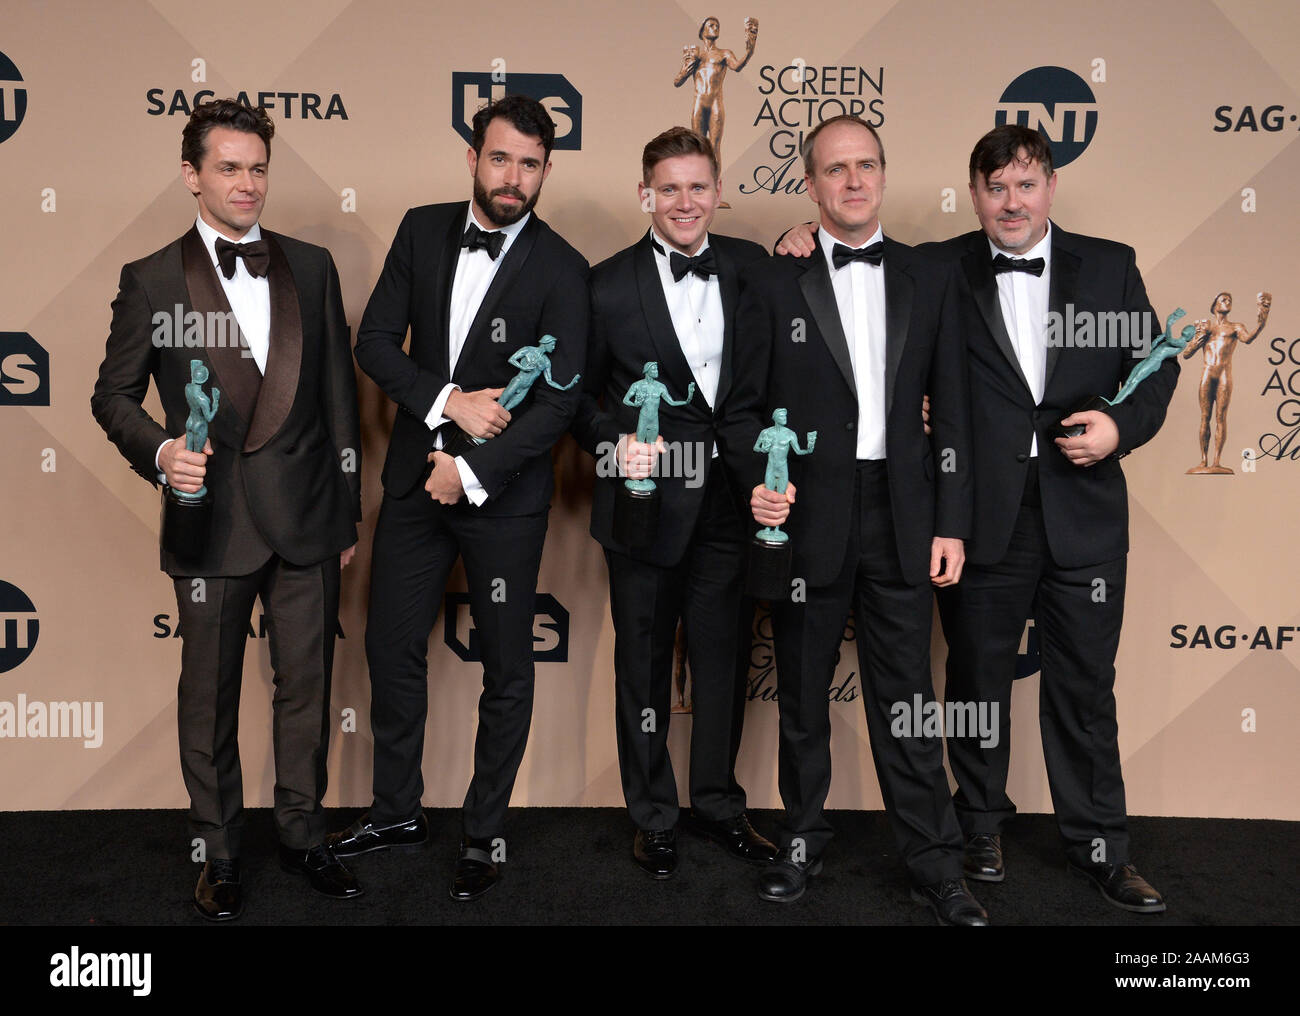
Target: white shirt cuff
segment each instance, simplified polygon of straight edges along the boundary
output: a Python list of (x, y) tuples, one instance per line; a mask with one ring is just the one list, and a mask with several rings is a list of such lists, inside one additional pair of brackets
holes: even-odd
[(458, 455), (454, 460), (467, 499), (475, 506), (481, 506), (487, 499), (488, 495), (463, 457)]
[(165, 473), (162, 471), (159, 459), (160, 459), (161, 448), (168, 444), (173, 439), (169, 439), (160, 444), (155, 455), (155, 467), (158, 471), (158, 482), (161, 484), (166, 484), (166, 480)]
[(448, 418), (443, 415), (446, 402), (451, 392), (460, 390), (458, 385), (449, 382), (442, 390), (425, 419), (425, 424), (431, 431), (448, 422)]

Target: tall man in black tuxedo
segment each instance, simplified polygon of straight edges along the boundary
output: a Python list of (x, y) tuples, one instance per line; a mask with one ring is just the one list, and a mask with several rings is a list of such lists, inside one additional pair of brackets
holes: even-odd
[[(639, 196), (653, 223), (642, 239), (594, 268), (591, 280), (592, 317), (583, 397), (572, 431), (601, 467), (593, 498), (591, 533), (606, 548), (615, 636), (616, 727), (625, 800), (636, 829), (633, 858), (654, 878), (671, 878), (677, 867), (678, 794), (667, 744), (671, 700), (674, 639), (679, 618), (684, 620), (692, 678), (691, 825), (745, 861), (763, 863), (773, 860), (776, 848), (753, 830), (745, 814), (745, 795), (734, 774), (744, 710), (753, 606), (742, 594), (746, 518), (717, 449), (721, 406), (730, 386), (741, 269), (766, 254), (757, 244), (708, 232), (720, 199), (719, 167), (709, 140), (677, 126), (649, 141), (643, 152)], [(662, 501), (655, 535), (649, 547), (630, 547), (620, 542), (613, 523), (615, 500), (625, 475), (638, 480), (653, 473)], [(637, 442), (638, 409), (623, 404), (624, 395), (653, 360), (671, 397), (683, 400), (694, 383), (693, 396), (683, 408), (660, 401), (660, 443)]]
[[(1010, 695), (1018, 648), (1027, 618), (1034, 617), (1040, 643), (1040, 725), (1050, 790), (1070, 866), (1095, 881), (1106, 900), (1122, 909), (1146, 913), (1164, 911), (1164, 900), (1131, 866), (1125, 800), (1117, 738), (1114, 664), (1122, 623), (1128, 538), (1128, 494), (1119, 459), (1151, 439), (1161, 426), (1179, 374), (1177, 358), (1169, 358), (1126, 401), (1105, 411), (1070, 412), (1093, 395), (1112, 397), (1135, 363), (1129, 348), (1065, 348), (1048, 340), (1047, 313), (1097, 316), (1109, 312), (1143, 315), (1153, 337), (1160, 329), (1129, 246), (1066, 232), (1047, 219), (1056, 183), (1049, 143), (1035, 130), (1008, 124), (986, 134), (971, 152), (970, 193), (982, 229), (928, 248), (955, 266), (968, 347), (976, 482), (973, 524), (963, 582), (938, 594), (948, 650), (947, 699), (997, 702), (1000, 727), (995, 746), (981, 747), (979, 737), (949, 737), (949, 756), (958, 785), (956, 807), (967, 841), (965, 870), (970, 878), (1000, 882), (1004, 876), (1000, 833), (1016, 809), (1005, 792), (1010, 750)], [(1046, 429), (1057, 420), (1087, 427), (1078, 437), (1053, 439)]]
[[(803, 150), (808, 192), (820, 209), (820, 242), (811, 259), (780, 258), (757, 263), (747, 272), (736, 327), (739, 337), (722, 441), (729, 461), (752, 485), (752, 516), (763, 526), (786, 524), (793, 548), (792, 596), (773, 605), (781, 719), (780, 787), (786, 811), (779, 858), (760, 878), (760, 897), (775, 901), (794, 900), (819, 868), (832, 831), (822, 810), (830, 783), (829, 691), (848, 610), (853, 610), (867, 724), (881, 790), (918, 901), (931, 907), (942, 923), (985, 924), (988, 918), (963, 881), (961, 841), (937, 738), (891, 735), (891, 712), (898, 703), (933, 702), (929, 662), (932, 585), (950, 585), (960, 578), (970, 520), (970, 456), (963, 357), (950, 272), (882, 234), (877, 217), (885, 184), (883, 151), (875, 131), (856, 116), (828, 119), (808, 135)], [(815, 452), (790, 462), (791, 483), (784, 493), (765, 489), (762, 458), (752, 452), (757, 434), (777, 408), (787, 409), (791, 427), (819, 433)], [(933, 439), (927, 438), (918, 409), (926, 392), (933, 394)]]
[[(191, 494), (205, 484), (215, 501), (208, 543), (198, 560), (182, 560), (163, 550), (160, 566), (173, 578), (183, 636), (177, 710), (182, 768), (189, 796), (191, 835), (203, 839), (206, 860), (194, 896), (200, 914), (215, 921), (236, 918), (243, 907), (239, 860), (243, 802), (237, 728), (244, 651), (253, 603), (260, 596), (267, 619), (276, 690), (273, 699), (276, 778), (274, 810), (283, 866), (307, 875), (316, 890), (338, 898), (361, 892), (350, 872), (326, 848), (321, 798), (325, 790), (329, 695), (339, 596), (339, 571), (353, 556), (360, 513), (360, 443), (354, 374), (337, 274), (328, 251), (260, 228), (274, 127), (266, 113), (230, 99), (199, 105), (182, 133), (182, 174), (198, 203), (198, 220), (182, 238), (123, 269), (107, 345), (91, 404), (96, 419), (141, 477)], [(203, 451), (186, 451), (186, 390), (192, 359), (202, 360), (222, 398)], [(187, 322), (169, 317), (194, 311), (208, 320), (202, 349), (180, 341)], [(152, 376), (165, 413), (164, 427), (141, 407)], [(232, 313), (238, 330), (223, 328)]]
[[(480, 634), (484, 671), (472, 781), (463, 804), (463, 841), (450, 890), (453, 899), (475, 899), (496, 884), (504, 856), (504, 819), (531, 722), (534, 676), (532, 635), (536, 586), (553, 483), (551, 448), (568, 428), (579, 399), (578, 386), (562, 392), (539, 379), (512, 415), (495, 401), (517, 370), (507, 362), (514, 352), (552, 334), (558, 343), (550, 358), (556, 383), (566, 383), (583, 369), (588, 319), (585, 260), (532, 212), (550, 165), (555, 125), (539, 102), (520, 96), (508, 96), (476, 112), (468, 157), (474, 200), (412, 208), (401, 223), (362, 320), (355, 350), (359, 365), (399, 407), (383, 472), (384, 497), (375, 534), (366, 646), (372, 685), (371, 721), (375, 744), (373, 807), (330, 842), (341, 855), (416, 845), (427, 840), (427, 824), (421, 808), (423, 740), (428, 701), (427, 646), (456, 557), (464, 559), (474, 622)], [(457, 429), (485, 442), (453, 457), (441, 449)], [(410, 328), (410, 353), (401, 347)]]

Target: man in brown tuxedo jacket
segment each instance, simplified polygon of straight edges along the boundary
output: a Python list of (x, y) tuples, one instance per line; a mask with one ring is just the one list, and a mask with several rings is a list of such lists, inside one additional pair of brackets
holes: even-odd
[[(147, 480), (191, 495), (204, 485), (213, 497), (213, 513), (205, 547), (193, 560), (162, 550), (161, 567), (174, 581), (183, 642), (177, 707), (182, 769), (190, 800), (190, 826), (206, 860), (194, 895), (197, 911), (210, 920), (231, 920), (243, 910), (239, 863), (243, 793), (236, 732), (244, 651), (253, 601), (260, 596), (267, 619), (274, 671), (275, 818), (283, 867), (306, 875), (316, 890), (336, 899), (360, 894), (356, 881), (327, 849), (321, 799), (325, 789), (329, 694), (341, 570), (354, 554), (359, 507), (360, 441), (353, 368), (337, 273), (327, 250), (260, 229), (273, 125), (264, 111), (227, 99), (197, 107), (182, 135), (182, 176), (198, 203), (198, 219), (180, 239), (123, 269), (104, 360), (91, 402), (95, 418), (134, 469)], [(221, 396), (202, 451), (186, 451), (187, 386), (193, 361), (201, 361)], [(166, 417), (160, 425), (141, 406), (152, 376)], [(203, 321), (202, 344), (195, 345), (194, 321)]]

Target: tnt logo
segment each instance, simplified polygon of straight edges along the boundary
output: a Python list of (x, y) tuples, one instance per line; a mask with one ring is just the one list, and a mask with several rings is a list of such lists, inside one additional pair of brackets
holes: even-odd
[[(568, 662), (569, 613), (552, 595), (539, 592), (536, 596), (533, 633), (534, 661), (540, 663)], [(444, 605), (445, 626), (444, 642), (463, 662), (482, 662), (481, 637), (472, 620), (468, 593), (448, 593)]]
[(21, 74), (13, 63), (4, 53), (0, 52), (0, 143), (4, 142), (16, 132), (24, 118), (27, 106), (27, 91), (21, 84), (23, 80)]
[(11, 138), (27, 113), (27, 89), (22, 87), (22, 76), (11, 59), (0, 52), (0, 142), (5, 142)]
[(1088, 83), (1072, 71), (1058, 66), (1044, 66), (1027, 71), (1011, 82), (1004, 91), (996, 108), (995, 125), (1000, 126), (1011, 123), (1036, 129), (1050, 141), (1053, 167), (1060, 168), (1074, 161), (1086, 150), (1096, 131), (1098, 120), (1098, 110), (1095, 97)]
[(486, 71), (481, 72), (452, 72), (452, 126), (467, 143), (472, 143), (472, 122), (474, 113), (485, 105), (509, 94), (523, 95), (535, 99), (547, 110), (555, 124), (555, 150), (581, 150), (582, 95), (561, 74), (508, 74)]
[(0, 406), (50, 406), (49, 354), (29, 333), (0, 332)]
[(10, 671), (24, 662), (33, 650), (39, 636), (39, 622), (33, 602), (16, 586), (0, 580), (0, 673)]

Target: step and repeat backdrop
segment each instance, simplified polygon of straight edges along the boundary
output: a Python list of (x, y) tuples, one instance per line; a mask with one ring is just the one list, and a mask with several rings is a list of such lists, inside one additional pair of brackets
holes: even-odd
[[(896, 239), (916, 244), (977, 228), (967, 191), (966, 160), (977, 137), (1007, 119), (1041, 127), (1053, 141), (1060, 170), (1052, 216), (1063, 228), (1131, 243), (1157, 312), (1206, 319), (1220, 293), (1232, 294), (1228, 320), (1244, 325), (1220, 369), (1231, 384), (1220, 473), (1199, 473), (1203, 355), (1187, 359), (1162, 432), (1124, 462), (1132, 504), (1129, 591), (1116, 690), (1129, 809), (1136, 814), (1300, 819), (1300, 766), (1294, 746), (1300, 654), (1300, 536), (1295, 525), (1300, 460), (1300, 8), (1288, 2), (1174, 0), (1026, 6), (1018, 2), (826, 0), (812, 7), (762, 0), (459, 4), (401, 0), (230, 3), (124, 0), (109, 3), (6, 0), (0, 26), (0, 485), (0, 809), (184, 807), (177, 760), (175, 698), (181, 643), (171, 582), (157, 568), (158, 492), (132, 472), (88, 411), (121, 265), (158, 249), (190, 227), (196, 204), (179, 177), (179, 133), (196, 102), (235, 95), (266, 106), (276, 122), (264, 226), (329, 247), (339, 267), (349, 322), (355, 328), (399, 221), (409, 206), (470, 197), (465, 155), (472, 113), (489, 98), (518, 91), (542, 100), (558, 125), (553, 167), (536, 210), (594, 264), (637, 239), (649, 225), (635, 193), (643, 143), (709, 105), (722, 123), (724, 207), (714, 229), (769, 245), (788, 225), (814, 217), (797, 155), (800, 137), (823, 118), (852, 111), (880, 128), (889, 161), (882, 224)], [(603, 554), (586, 532), (594, 464), (567, 439), (555, 451), (558, 482), (541, 574), (536, 622), (537, 692), (532, 734), (513, 802), (521, 806), (622, 805), (613, 727), (612, 637)], [(370, 803), (369, 687), (363, 645), (370, 553), (392, 405), (360, 374), (365, 518), (356, 562), (345, 571), (334, 684), (328, 805)], [(470, 775), (481, 668), (462, 575), (455, 576), (431, 642), (425, 804), (459, 805)], [(753, 807), (776, 807), (777, 708), (769, 620), (758, 614), (739, 771)], [(832, 697), (834, 772), (831, 807), (879, 808), (849, 626)], [(271, 804), (271, 674), (264, 621), (253, 613), (240, 718), (247, 803)], [(1037, 730), (1037, 641), (1027, 628), (1013, 706), (1012, 796), (1023, 811), (1051, 810)], [(691, 691), (685, 674), (670, 740), (684, 781)], [(1273, 297), (1266, 328), (1252, 341), (1260, 293)], [(933, 667), (940, 690), (945, 648), (936, 632)], [(716, 70), (691, 72), (694, 46)]]

